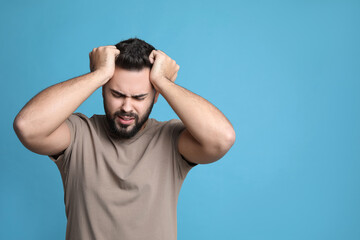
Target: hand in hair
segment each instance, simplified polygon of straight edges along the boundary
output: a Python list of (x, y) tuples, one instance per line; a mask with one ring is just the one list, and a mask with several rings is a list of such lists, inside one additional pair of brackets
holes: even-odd
[(153, 50), (149, 56), (149, 60), (153, 65), (150, 74), (150, 80), (156, 89), (157, 89), (157, 85), (161, 83), (161, 81), (168, 80), (174, 82), (177, 76), (177, 73), (180, 68), (180, 67), (176, 62), (176, 61), (172, 59), (162, 51), (160, 50)]
[(95, 48), (89, 53), (90, 63), (90, 68), (91, 72), (98, 71), (102, 73), (106, 78), (107, 81), (111, 79), (113, 76), (115, 69), (115, 61), (118, 56), (121, 52), (115, 47), (117, 46), (110, 45), (108, 46), (101, 46), (97, 48)]

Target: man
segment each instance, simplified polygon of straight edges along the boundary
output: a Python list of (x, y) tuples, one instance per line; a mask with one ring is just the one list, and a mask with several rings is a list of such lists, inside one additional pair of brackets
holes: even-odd
[[(174, 240), (177, 236), (176, 210), (179, 191), (187, 174), (194, 165), (212, 163), (221, 158), (231, 147), (235, 140), (235, 133), (231, 124), (221, 112), (206, 100), (174, 83), (180, 66), (167, 55), (139, 38), (133, 38), (118, 43), (114, 46), (103, 46), (93, 49), (89, 54), (91, 72), (52, 86), (42, 91), (27, 103), (14, 120), (14, 130), (25, 147), (36, 153), (49, 156), (58, 166), (63, 181), (67, 223), (66, 239), (136, 240), (140, 239), (155, 240)], [(105, 115), (93, 115), (90, 119), (83, 114), (74, 112), (98, 87), (102, 87)], [(148, 118), (154, 104), (158, 100), (159, 93), (163, 96), (181, 120), (175, 119), (163, 122)]]

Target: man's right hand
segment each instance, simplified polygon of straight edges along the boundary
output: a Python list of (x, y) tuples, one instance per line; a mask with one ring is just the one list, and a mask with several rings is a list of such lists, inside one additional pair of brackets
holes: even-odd
[(95, 48), (89, 53), (90, 63), (90, 68), (91, 72), (93, 72), (98, 71), (102, 73), (106, 80), (107, 81), (102, 84), (104, 84), (112, 78), (115, 70), (115, 61), (118, 56), (119, 56), (120, 52), (114, 45), (111, 45), (107, 46), (101, 46), (97, 48)]
[(16, 133), (22, 143), (30, 150), (36, 153), (46, 155), (56, 155), (63, 151), (69, 146), (71, 138), (70, 130), (65, 120), (96, 90), (107, 82), (113, 77), (115, 69), (115, 60), (121, 52), (114, 46), (103, 46), (98, 48), (94, 48), (89, 54), (91, 72), (75, 78), (50, 86), (39, 93), (28, 102), (18, 114), (14, 120), (13, 126)]

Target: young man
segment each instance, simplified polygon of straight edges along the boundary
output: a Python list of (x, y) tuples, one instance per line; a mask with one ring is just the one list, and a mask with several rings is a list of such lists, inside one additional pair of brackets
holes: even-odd
[[(118, 43), (114, 46), (103, 46), (93, 49), (89, 54), (91, 72), (52, 86), (42, 91), (27, 103), (14, 120), (14, 129), (20, 140), (28, 149), (36, 153), (49, 156), (57, 165), (62, 176), (67, 222), (66, 239), (138, 240), (175, 240), (177, 236), (176, 210), (178, 197), (181, 186), (187, 174), (194, 165), (211, 163), (219, 159), (231, 148), (235, 140), (235, 133), (231, 124), (221, 112), (206, 100), (174, 83), (179, 67), (168, 55), (140, 39), (133, 38)], [(74, 112), (98, 87), (102, 87), (105, 115), (93, 115), (90, 119), (83, 114)], [(181, 120), (175, 119), (163, 122), (148, 118), (159, 94), (163, 96)]]

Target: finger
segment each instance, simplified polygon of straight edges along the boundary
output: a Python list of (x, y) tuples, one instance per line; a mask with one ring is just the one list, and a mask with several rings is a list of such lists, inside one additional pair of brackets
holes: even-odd
[(157, 50), (160, 55), (167, 57), (173, 60), (171, 57), (164, 52), (160, 50)]
[(149, 56), (149, 60), (151, 64), (153, 64), (155, 60), (157, 52), (155, 51), (157, 50), (153, 50), (150, 54)]
[(173, 82), (176, 80), (178, 73), (176, 72), (170, 80)]
[(153, 52), (151, 52), (149, 56), (149, 60), (152, 65), (154, 61), (154, 59)]
[(115, 48), (117, 47), (114, 45), (106, 45), (101, 47)]
[(119, 59), (120, 54), (120, 53), (121, 52), (115, 54), (115, 61), (118, 57)]

